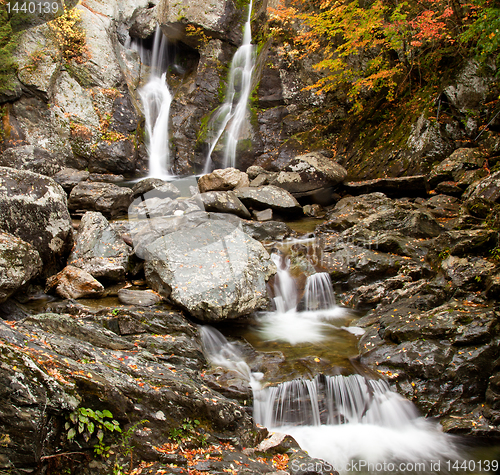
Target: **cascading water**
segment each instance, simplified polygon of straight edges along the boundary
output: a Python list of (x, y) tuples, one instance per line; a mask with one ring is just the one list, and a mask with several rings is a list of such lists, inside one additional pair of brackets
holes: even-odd
[(213, 166), (211, 156), (222, 135), (226, 133), (223, 164), (222, 168), (236, 167), (236, 157), (237, 145), (240, 139), (240, 135), (247, 120), (247, 108), (252, 86), (252, 75), (255, 63), (255, 54), (254, 47), (251, 43), (251, 23), (252, 1), (250, 1), (247, 18), (243, 31), (243, 42), (236, 52), (230, 67), (228, 86), (224, 102), (217, 111), (212, 121), (216, 127), (212, 141), (210, 145), (206, 160), (204, 173), (209, 173)]
[(341, 473), (356, 472), (383, 472), (388, 473), (401, 471), (435, 472), (435, 466), (445, 467), (445, 460), (458, 461), (463, 458), (456, 438), (440, 431), (439, 424), (420, 417), (414, 405), (390, 389), (388, 384), (381, 380), (368, 379), (356, 374), (345, 376), (325, 376), (321, 374), (310, 380), (301, 378), (262, 388), (260, 381), (263, 375), (253, 373), (234, 344), (230, 343), (218, 330), (204, 325), (200, 329), (205, 356), (213, 364), (237, 372), (240, 377), (248, 381), (253, 391), (254, 409), (253, 413), (255, 421), (271, 430), (292, 435), (310, 456), (324, 460), (326, 471), (335, 469)]
[(139, 52), (142, 62), (150, 64), (150, 76), (148, 82), (139, 92), (140, 97), (143, 105), (145, 118), (145, 125), (148, 139), (147, 146), (149, 161), (149, 177), (164, 178), (171, 176), (172, 165), (170, 161), (169, 138), (168, 127), (172, 97), (166, 79), (166, 71), (169, 65), (166, 59), (167, 45), (167, 38), (163, 34), (159, 25), (157, 25), (153, 42), (153, 49), (151, 54), (138, 43), (132, 43), (131, 47)]
[(345, 316), (345, 310), (335, 305), (335, 299), (330, 278), (327, 273), (317, 273), (307, 277), (304, 295), (304, 301), (305, 311), (298, 311), (298, 292), (296, 283), (290, 272), (290, 262), (289, 258), (279, 253), (274, 253), (270, 256), (277, 268), (274, 289), (275, 296), (273, 300), (276, 311), (272, 312), (267, 312), (259, 316), (260, 330), (266, 339), (287, 341), (293, 344), (305, 342), (317, 342), (325, 339), (327, 332), (335, 327), (328, 321)]

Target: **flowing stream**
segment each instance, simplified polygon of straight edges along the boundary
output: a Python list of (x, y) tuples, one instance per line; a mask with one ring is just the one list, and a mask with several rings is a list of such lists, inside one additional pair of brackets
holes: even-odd
[[(254, 374), (235, 345), (231, 343), (216, 329), (206, 326), (201, 328), (202, 339), (207, 359), (215, 365), (233, 370), (249, 382), (253, 392), (255, 421), (271, 430), (292, 435), (310, 456), (325, 461), (324, 470), (335, 469), (341, 473), (358, 472), (392, 473), (396, 472), (445, 473), (449, 463), (464, 460), (464, 453), (458, 438), (441, 432), (439, 423), (421, 417), (413, 404), (392, 390), (385, 381), (356, 374), (352, 367), (347, 375), (318, 373), (313, 377), (293, 377), (286, 369), (282, 383), (269, 385), (260, 374)], [(275, 310), (259, 316), (256, 333), (263, 343), (258, 349), (277, 349), (269, 344), (278, 341), (283, 344), (300, 346), (301, 342), (308, 341), (308, 353), (331, 345), (331, 331), (347, 339), (356, 337), (347, 331), (350, 327), (333, 325), (346, 318), (346, 310), (337, 307), (328, 274), (320, 272), (309, 276), (304, 287), (304, 295), (300, 299), (295, 280), (290, 273), (290, 260), (279, 252), (271, 255), (279, 270), (274, 283)], [(312, 467), (295, 467), (306, 470)]]
[(252, 1), (249, 2), (247, 19), (243, 31), (243, 42), (236, 52), (233, 58), (230, 69), (227, 89), (224, 102), (219, 108), (211, 121), (214, 132), (205, 163), (204, 173), (209, 173), (213, 167), (211, 155), (225, 131), (224, 157), (221, 168), (236, 167), (236, 152), (241, 133), (247, 120), (247, 108), (252, 86), (252, 75), (255, 63), (255, 52), (254, 47), (251, 43), (251, 23)]

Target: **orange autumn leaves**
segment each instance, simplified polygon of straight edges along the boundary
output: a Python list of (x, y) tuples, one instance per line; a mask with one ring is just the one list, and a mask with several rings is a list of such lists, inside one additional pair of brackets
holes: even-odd
[(393, 101), (406, 87), (413, 88), (440, 80), (438, 66), (443, 58), (465, 56), (471, 53), (465, 42), (474, 40), (473, 35), (467, 35), (484, 10), (491, 17), (500, 18), (500, 10), (482, 8), (491, 0), (478, 0), (464, 4), (457, 0), (409, 0), (401, 2), (382, 0), (369, 1), (357, 0), (291, 0), (271, 10), (271, 32), (279, 37), (283, 43), (282, 54), (290, 61), (319, 57), (314, 66), (322, 75), (317, 82), (306, 87), (321, 94), (342, 88), (352, 100), (354, 113), (362, 110), (364, 100), (370, 93), (382, 92), (388, 101)]

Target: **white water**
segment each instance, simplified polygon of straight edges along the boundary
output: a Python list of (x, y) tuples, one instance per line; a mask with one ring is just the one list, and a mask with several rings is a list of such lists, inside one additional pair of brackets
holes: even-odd
[(228, 342), (226, 338), (216, 329), (207, 325), (199, 327), (200, 331), (204, 355), (214, 366), (220, 366), (235, 372), (243, 379), (248, 381), (253, 390), (260, 389), (260, 380), (263, 374), (257, 373), (252, 373), (248, 365), (235, 344)]
[(236, 151), (240, 136), (247, 119), (247, 108), (252, 86), (252, 75), (255, 63), (255, 54), (254, 47), (251, 43), (251, 21), (252, 1), (250, 1), (247, 19), (243, 31), (243, 42), (236, 52), (230, 67), (229, 78), (225, 100), (216, 113), (212, 121), (217, 127), (208, 152), (205, 165), (204, 173), (209, 173), (213, 167), (211, 156), (222, 135), (226, 132), (224, 152), (224, 159), (222, 168), (236, 167)]
[(277, 268), (277, 273), (275, 279), (274, 292), (275, 296), (273, 300), (276, 311), (264, 313), (258, 317), (260, 334), (267, 340), (273, 340), (286, 341), (294, 345), (300, 343), (308, 342), (312, 343), (324, 341), (330, 331), (337, 328), (329, 322), (346, 316), (346, 310), (335, 305), (335, 299), (329, 275), (325, 273), (313, 274), (307, 278), (304, 295), (305, 311), (298, 311), (298, 294), (296, 282), (290, 273), (290, 263), (289, 258), (274, 252), (271, 257)]
[[(167, 178), (171, 176), (172, 165), (170, 160), (169, 139), (168, 127), (172, 97), (166, 81), (166, 69), (169, 63), (165, 61), (167, 45), (167, 39), (157, 24), (154, 37), (153, 48), (150, 59), (150, 76), (148, 82), (139, 92), (144, 110), (147, 139), (147, 146), (149, 162), (149, 176), (157, 178)], [(148, 54), (140, 44), (134, 48), (140, 53), (141, 59), (146, 60)]]
[(262, 388), (260, 382), (262, 375), (253, 373), (234, 344), (228, 342), (220, 332), (209, 326), (200, 327), (205, 356), (213, 364), (234, 371), (249, 382), (253, 392), (255, 421), (273, 431), (290, 434), (311, 457), (323, 459), (326, 463), (323, 468), (327, 470), (335, 469), (344, 475), (352, 471), (386, 473), (413, 471), (423, 473), (435, 473), (438, 464), (444, 469), (446, 460), (459, 461), (464, 458), (456, 438), (442, 432), (438, 423), (420, 417), (414, 405), (396, 393), (383, 380), (368, 380), (359, 375), (341, 376), (318, 376), (312, 380), (297, 379), (274, 386)]

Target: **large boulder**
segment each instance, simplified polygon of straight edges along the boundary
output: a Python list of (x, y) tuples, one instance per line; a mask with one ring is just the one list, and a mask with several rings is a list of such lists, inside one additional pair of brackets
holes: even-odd
[(58, 271), (70, 250), (73, 242), (72, 223), (67, 207), (66, 194), (60, 185), (50, 178), (32, 172), (0, 167), (0, 229), (16, 236), (30, 244), (37, 250), (43, 262), (43, 275), (50, 275)]
[(0, 303), (4, 302), (8, 298), (41, 271), (42, 263), (39, 254), (31, 245), (12, 235), (4, 233), (0, 233)]
[(118, 233), (101, 213), (97, 212), (87, 212), (82, 218), (77, 236), (75, 245), (68, 259), (68, 265), (70, 265), (85, 270), (95, 278), (110, 281), (121, 281), (125, 279), (125, 275), (127, 271), (129, 259), (129, 248)]
[(242, 218), (247, 219), (251, 217), (250, 213), (240, 200), (235, 196), (234, 192), (210, 191), (205, 193), (201, 193), (200, 197), (205, 207), (206, 211), (214, 211), (224, 213), (229, 213), (234, 214)]
[(343, 182), (347, 175), (347, 171), (340, 165), (317, 152), (313, 152), (303, 155), (297, 156), (269, 183), (285, 189), (293, 193), (306, 193), (316, 191), (325, 187), (331, 187)]
[(262, 186), (260, 187), (247, 187), (241, 188), (235, 191), (236, 195), (245, 206), (257, 209), (265, 209), (270, 208), (279, 212), (298, 213), (302, 213), (302, 208), (296, 199), (287, 191), (281, 188), (274, 186)]
[(194, 228), (183, 229), (161, 236), (146, 247), (145, 275), (152, 288), (202, 321), (214, 322), (246, 315), (267, 305), (266, 283), (275, 270), (267, 252), (261, 244), (245, 234), (236, 223), (206, 219), (201, 224)]
[(132, 190), (128, 188), (119, 186), (111, 183), (95, 182), (81, 182), (73, 188), (69, 196), (68, 205), (69, 209), (73, 211), (98, 211), (109, 217), (118, 215), (126, 212), (132, 200)]
[(49, 176), (53, 176), (64, 167), (64, 158), (57, 154), (54, 154), (42, 148), (31, 145), (27, 145), (8, 149), (0, 155), (0, 166), (5, 166), (17, 169), (27, 170)]
[(249, 186), (249, 179), (246, 173), (234, 168), (228, 168), (224, 169), (218, 169), (213, 171), (212, 173), (201, 176), (198, 181), (198, 185), (200, 192), (217, 191), (226, 191)]

